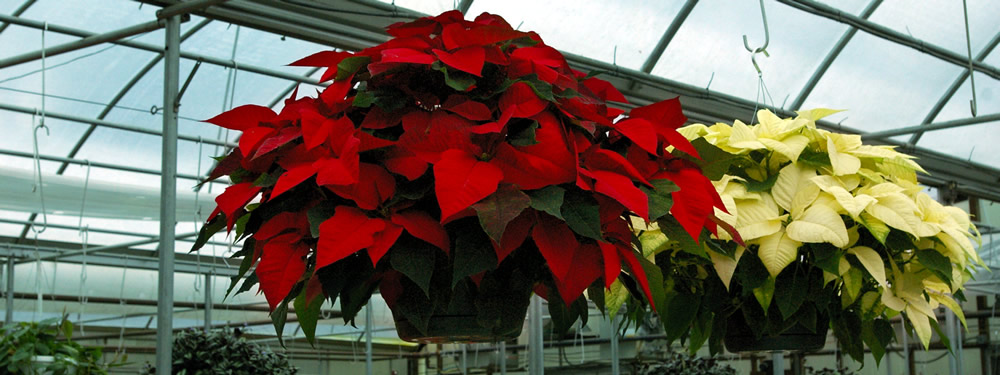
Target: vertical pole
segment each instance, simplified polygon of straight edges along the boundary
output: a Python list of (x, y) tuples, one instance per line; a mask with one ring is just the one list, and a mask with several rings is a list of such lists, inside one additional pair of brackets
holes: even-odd
[(9, 257), (6, 266), (6, 293), (5, 297), (6, 301), (5, 305), (5, 323), (9, 324), (13, 323), (13, 308), (14, 302), (13, 298), (14, 294), (14, 274), (15, 258)]
[(506, 366), (507, 362), (506, 349), (506, 341), (499, 341), (499, 366), (501, 375), (506, 375)]
[(617, 316), (610, 317), (611, 328), (610, 337), (611, 363), (611, 371), (612, 375), (620, 375), (620, 368), (619, 364), (620, 360), (619, 353), (619, 343), (618, 332), (619, 328)]
[(911, 375), (914, 368), (914, 363), (911, 357), (911, 352), (909, 344), (909, 336), (908, 332), (906, 328), (906, 320), (905, 318), (901, 320), (902, 334), (902, 344), (904, 352), (904, 357), (905, 367), (904, 375)]
[(461, 374), (465, 375), (467, 372), (468, 367), (467, 360), (467, 344), (462, 343), (464, 344), (461, 344), (461, 359), (460, 366)]
[(542, 306), (541, 297), (537, 295), (533, 295), (530, 302), (529, 325), (529, 373), (532, 375), (544, 375), (543, 341), (542, 316)]
[(207, 332), (211, 330), (212, 324), (213, 301), (212, 286), (212, 277), (211, 273), (205, 275), (204, 292), (205, 301), (204, 302), (204, 318), (205, 324), (204, 330)]
[(366, 350), (365, 355), (366, 366), (365, 375), (373, 375), (373, 355), (372, 351), (373, 333), (372, 323), (374, 319), (373, 317), (372, 304), (370, 300), (365, 308), (366, 311), (365, 328), (366, 341), (365, 346)]
[[(956, 358), (956, 364), (957, 374), (964, 374), (963, 357), (964, 352), (963, 343), (964, 336), (961, 323), (956, 316), (953, 320), (954, 329), (953, 332), (954, 334), (952, 340)], [(953, 311), (951, 315), (955, 315)], [(950, 308), (948, 311), (951, 312)]]
[(784, 358), (783, 351), (779, 350), (772, 351), (772, 367), (774, 375), (784, 375), (785, 371), (784, 370)]
[(952, 311), (946, 309), (946, 334), (951, 344), (953, 352), (949, 357), (949, 369), (951, 375), (959, 375), (958, 352), (956, 343), (955, 324), (956, 317)]
[(164, 90), (162, 152), (159, 261), (157, 330), (156, 343), (156, 366), (158, 375), (169, 375), (172, 371), (172, 341), (174, 293), (174, 276), (176, 203), (177, 147), (177, 135), (178, 105), (176, 101), (178, 90), (180, 30), (180, 15), (167, 18), (164, 58)]

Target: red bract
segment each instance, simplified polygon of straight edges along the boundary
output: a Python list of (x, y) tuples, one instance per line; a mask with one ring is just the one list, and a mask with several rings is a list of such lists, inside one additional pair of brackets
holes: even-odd
[[(633, 215), (650, 222), (669, 213), (696, 240), (704, 229), (716, 230), (711, 212), (722, 204), (713, 187), (694, 163), (698, 151), (675, 130), (686, 121), (676, 98), (626, 111), (608, 105), (608, 101), (626, 103), (626, 98), (608, 82), (571, 69), (563, 55), (533, 34), (514, 30), (504, 19), (487, 13), (467, 22), (458, 11), (393, 25), (387, 30), (396, 39), (355, 53), (326, 51), (298, 60), (291, 65), (326, 67), (322, 81), (333, 80), (316, 98), (289, 98), (280, 114), (260, 106), (240, 106), (207, 121), (242, 133), (239, 148), (221, 161), (212, 178), (228, 174), (235, 183), (219, 197), (215, 229), (248, 214), (237, 228), (252, 236), (263, 253), (257, 271), (261, 287), (272, 307), (297, 297), (291, 291), (315, 290), (316, 277), (329, 297), (366, 295), (383, 281), (395, 306), (414, 298), (400, 289), (415, 285), (428, 298), (435, 299), (435, 289), (469, 280), (476, 288), (507, 262), (538, 261), (512, 266), (570, 304), (589, 286), (609, 286), (618, 277), (632, 277), (646, 300), (653, 299), (629, 220)], [(679, 189), (661, 190), (669, 179)], [(259, 205), (247, 206), (259, 196)]]

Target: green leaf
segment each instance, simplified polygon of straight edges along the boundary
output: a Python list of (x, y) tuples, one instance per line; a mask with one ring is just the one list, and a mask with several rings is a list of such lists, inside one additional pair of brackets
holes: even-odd
[(711, 260), (704, 247), (693, 239), (673, 216), (667, 215), (660, 218), (657, 222), (660, 229), (671, 241), (675, 241), (681, 250), (690, 254), (695, 255), (708, 260)]
[(362, 108), (368, 108), (374, 103), (375, 99), (375, 95), (371, 92), (366, 90), (362, 90), (357, 92), (352, 103), (352, 106)]
[(880, 243), (884, 245), (890, 232), (890, 228), (880, 220), (876, 219), (870, 214), (866, 212), (862, 212), (859, 216), (859, 223)]
[(548, 308), (552, 326), (553, 334), (560, 338), (565, 335), (573, 326), (577, 319), (587, 315), (587, 303), (585, 298), (581, 296), (574, 301), (568, 306), (563, 302), (561, 297), (557, 297), (557, 293), (553, 287), (549, 289), (552, 302), (548, 303)]
[(876, 336), (874, 330), (872, 321), (862, 321), (862, 327), (860, 336), (862, 340), (869, 348), (878, 366), (882, 357), (885, 355), (887, 343), (882, 343)]
[(408, 236), (401, 236), (397, 243), (390, 249), (390, 263), (392, 268), (402, 273), (415, 283), (424, 293), (430, 299), (430, 283), (434, 270), (436, 252), (441, 251), (432, 245)]
[(401, 279), (403, 290), (395, 305), (395, 311), (399, 313), (411, 324), (419, 330), (426, 334), (430, 319), (434, 311), (434, 304), (424, 295), (422, 295), (416, 290), (421, 288), (408, 279)]
[(952, 271), (951, 262), (949, 258), (935, 250), (926, 249), (916, 251), (917, 260), (924, 266), (946, 283), (950, 285), (951, 283), (951, 273)]
[(528, 79), (523, 79), (522, 81), (532, 88), (535, 94), (540, 98), (547, 101), (554, 102), (556, 101), (553, 92), (553, 88), (549, 83), (539, 80), (536, 75), (533, 74), (526, 77)]
[(712, 333), (713, 323), (715, 314), (710, 311), (702, 311), (700, 315), (694, 320), (690, 330), (690, 334), (688, 347), (689, 352), (693, 357), (709, 338)]
[(947, 334), (943, 331), (938, 322), (936, 318), (927, 318), (929, 321), (933, 329), (938, 335), (942, 343), (947, 349), (949, 354), (954, 354), (952, 346), (949, 338)]
[[(244, 281), (241, 286), (234, 295), (237, 295), (241, 293), (249, 291), (252, 287), (258, 283), (258, 278), (256, 273), (250, 273)], [(235, 282), (237, 280), (234, 280), (234, 284)]]
[(747, 192), (761, 192), (770, 191), (776, 182), (778, 178), (779, 174), (775, 173), (763, 181), (758, 181), (751, 178), (747, 178), (745, 185)]
[(595, 284), (588, 287), (587, 291), (587, 295), (590, 299), (602, 313), (606, 313), (605, 296), (605, 289), (603, 285), (599, 285)]
[(697, 159), (684, 154), (682, 157), (688, 158), (700, 166), (704, 175), (712, 180), (717, 180), (721, 179), (723, 175), (727, 174), (731, 166), (749, 162), (745, 156), (731, 154), (712, 144), (703, 138), (698, 138), (691, 142), (702, 159)]
[(61, 332), (66, 339), (68, 340), (72, 338), (73, 332), (73, 324), (67, 319), (63, 319), (60, 325)]
[(529, 191), (527, 193), (530, 197), (531, 201), (530, 206), (536, 210), (544, 212), (565, 221), (561, 211), (563, 203), (566, 190), (567, 189), (554, 185), (537, 190)]
[(470, 74), (458, 71), (453, 71), (442, 65), (438, 70), (444, 73), (446, 85), (457, 91), (464, 92), (476, 83), (474, 77)]
[(313, 238), (319, 238), (320, 234), (319, 227), (321, 223), (333, 216), (337, 205), (335, 203), (328, 201), (322, 201), (321, 203), (311, 208), (307, 212), (307, 216), (310, 227), (310, 231)]
[(488, 238), (480, 231), (463, 231), (459, 232), (457, 237), (454, 251), (452, 255), (454, 258), (453, 274), (451, 284), (453, 288), (465, 277), (484, 271), (496, 268), (497, 264), (497, 256)]
[(287, 300), (284, 300), (270, 314), (273, 324), (275, 328), (276, 335), (278, 336), (280, 344), (284, 347), (283, 338), (283, 330), (287, 319), (288, 307)]
[(314, 345), (315, 333), (317, 322), (323, 303), (324, 297), (322, 293), (317, 295), (310, 301), (307, 300), (306, 291), (307, 288), (302, 288), (301, 292), (296, 298), (294, 302), (294, 309), (298, 322), (310, 345)]
[(206, 224), (201, 227), (197, 238), (189, 253), (194, 252), (200, 249), (208, 242), (210, 238), (222, 229), (226, 227), (226, 219), (224, 214), (219, 213)]
[(670, 293), (664, 310), (662, 310), (661, 317), (666, 334), (667, 342), (671, 343), (689, 331), (697, 315), (701, 301), (701, 298), (697, 295), (685, 293)]
[(573, 231), (582, 236), (594, 239), (599, 241), (603, 241), (598, 203), (591, 195), (577, 189), (573, 189), (567, 191), (564, 197), (564, 202), (560, 211), (567, 224)]
[(339, 81), (347, 78), (359, 71), (361, 67), (367, 65), (370, 61), (370, 57), (366, 56), (354, 56), (343, 59), (337, 66), (337, 72), (335, 80)]
[(526, 208), (530, 206), (531, 202), (531, 198), (514, 185), (506, 184), (501, 184), (497, 191), (471, 206), (476, 212), (483, 230), (496, 242), (500, 243), (503, 234), (509, 222), (513, 220)]
[(507, 140), (509, 144), (516, 146), (528, 146), (540, 143), (536, 139), (536, 130), (539, 126), (539, 122), (531, 120), (529, 125), (526, 126), (522, 129), (512, 130), (508, 133)]
[(668, 214), (672, 204), (672, 200), (671, 193), (679, 190), (679, 187), (669, 180), (663, 179), (649, 181), (653, 185), (653, 189), (646, 186), (640, 186), (640, 189), (645, 193), (648, 198), (649, 214), (650, 221), (655, 221)]
[(253, 258), (256, 239), (252, 238), (249, 238), (244, 241), (243, 248), (239, 251), (233, 254), (231, 258), (240, 257), (242, 256), (242, 260), (237, 274), (231, 278), (231, 283), (226, 293), (224, 298), (228, 298), (228, 297), (235, 287), (239, 280), (243, 278), (243, 277), (252, 266), (255, 260)]
[(753, 289), (753, 293), (757, 301), (760, 305), (766, 315), (773, 298), (775, 291), (775, 279), (768, 277), (764, 283), (759, 287)]
[(263, 187), (270, 187), (275, 185), (280, 176), (279, 174), (260, 173), (262, 174), (254, 181), (254, 186)]
[(782, 272), (779, 276), (779, 280), (776, 281), (774, 293), (775, 295), (775, 302), (783, 318), (788, 319), (798, 311), (806, 297), (808, 289), (807, 276), (797, 273), (794, 269), (786, 268), (786, 272)]
[(832, 167), (828, 152), (816, 151), (808, 147), (803, 150), (798, 159), (798, 162), (815, 168)]
[(815, 263), (818, 268), (835, 275), (839, 275), (839, 268), (840, 260), (844, 254), (844, 250), (823, 242), (822, 244), (807, 244), (814, 256)]

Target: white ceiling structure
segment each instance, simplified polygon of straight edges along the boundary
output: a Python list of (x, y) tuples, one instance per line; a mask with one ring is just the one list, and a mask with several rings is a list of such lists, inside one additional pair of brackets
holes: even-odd
[[(944, 0), (914, 2), (899, 0), (765, 0), (766, 24), (757, 0), (622, 1), (436, 0), (251, 0), (193, 1), (211, 5), (199, 8), (181, 25), (180, 83), (184, 86), (179, 115), (177, 242), (178, 272), (197, 275), (214, 263), (216, 276), (232, 275), (222, 257), (232, 251), (221, 236), (199, 254), (186, 255), (191, 235), (224, 185), (213, 183), (195, 193), (192, 186), (212, 168), (212, 159), (239, 136), (201, 121), (234, 106), (253, 103), (277, 108), (296, 85), (306, 94), (318, 88), (319, 71), (286, 65), (311, 53), (333, 48), (355, 50), (386, 41), (385, 25), (460, 8), (471, 17), (482, 12), (498, 13), (520, 29), (538, 31), (546, 43), (565, 52), (574, 68), (586, 71), (599, 70), (637, 106), (679, 95), (686, 114), (693, 122), (750, 121), (755, 108), (768, 108), (789, 117), (798, 109), (822, 107), (844, 109), (820, 126), (863, 135), (870, 142), (891, 144), (914, 156), (931, 174), (920, 178), (926, 186), (953, 187), (963, 195), (1000, 202), (1000, 50), (1000, 12), (991, 0), (968, 0), (968, 22), (961, 2)], [(117, 282), (84, 293), (94, 297), (121, 298), (117, 287), (127, 282), (121, 266), (138, 269), (146, 279), (155, 279), (161, 155), (164, 31), (156, 23), (158, 11), (181, 0), (98, 1), (67, 0), (1, 0), (0, 5), (0, 225), (0, 254), (21, 257), (26, 269), (39, 248), (40, 257), (107, 268)], [(766, 26), (769, 57), (759, 54), (760, 80), (743, 41), (744, 34), (752, 49), (764, 43)], [(90, 40), (89, 46), (55, 54), (54, 46), (79, 44)], [(975, 77), (976, 117), (969, 110), (973, 94), (970, 65)], [(200, 298), (178, 287), (177, 299), (196, 301)], [(1000, 212), (992, 221), (983, 213), (984, 228), (1000, 226)], [(84, 237), (90, 246), (104, 246), (88, 255), (81, 253)], [(51, 51), (44, 59), (23, 57), (46, 48)], [(73, 295), (52, 280), (52, 294)], [(43, 184), (34, 184), (36, 153)], [(29, 315), (32, 301), (19, 301), (19, 309)], [(17, 280), (36, 280), (33, 273), (20, 273)], [(37, 236), (28, 226), (48, 224)], [(150, 293), (127, 298), (156, 298), (154, 287)], [(43, 119), (47, 129), (33, 131)], [(261, 297), (247, 296), (249, 302), (262, 302)], [(990, 202), (983, 212), (997, 212)]]

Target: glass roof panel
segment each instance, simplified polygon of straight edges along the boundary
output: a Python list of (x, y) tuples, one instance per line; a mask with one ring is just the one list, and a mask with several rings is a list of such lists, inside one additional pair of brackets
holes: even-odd
[(607, 2), (594, 1), (574, 2), (552, 2), (528, 0), (478, 0), (473, 2), (468, 14), (470, 18), (485, 11), (502, 16), (513, 26), (523, 31), (536, 31), (548, 45), (560, 50), (607, 62), (614, 62), (623, 67), (639, 69), (672, 21), (684, 3), (680, 1), (667, 1), (657, 2), (634, 0)]
[(138, 3), (128, 3), (124, 5), (118, 2), (45, 0), (39, 0), (24, 13), (22, 17), (35, 20), (44, 20), (52, 24), (100, 33), (111, 31), (151, 21), (156, 19), (155, 12), (160, 8), (149, 6), (142, 6)]
[[(679, 31), (652, 72), (656, 75), (702, 87), (710, 86), (712, 90), (751, 100), (757, 99), (758, 77), (751, 61), (751, 53), (746, 50), (740, 35), (746, 35), (753, 49), (764, 43), (759, 3), (750, 1), (741, 1), (719, 6), (709, 3), (699, 3)], [(803, 13), (788, 6), (767, 2), (765, 6), (769, 22), (770, 42), (767, 49), (771, 57), (757, 55), (757, 61), (762, 70), (764, 83), (773, 99), (766, 101), (780, 107), (793, 101), (812, 74), (847, 28), (842, 24)], [(859, 13), (867, 2), (856, 0), (841, 4), (845, 12)]]
[(917, 51), (859, 31), (830, 68), (804, 103), (803, 108), (814, 108), (823, 107), (849, 110), (830, 117), (833, 122), (843, 121), (844, 125), (869, 132), (889, 129), (919, 124), (942, 93), (954, 80), (961, 68)]
[[(900, 32), (964, 55), (967, 54), (964, 13), (962, 6), (963, 2), (947, 0), (927, 0), (918, 2), (898, 1), (888, 1), (883, 3), (872, 16), (870, 20)], [(996, 3), (989, 0), (968, 0), (968, 8), (970, 35), (973, 53), (980, 50), (996, 34)]]

